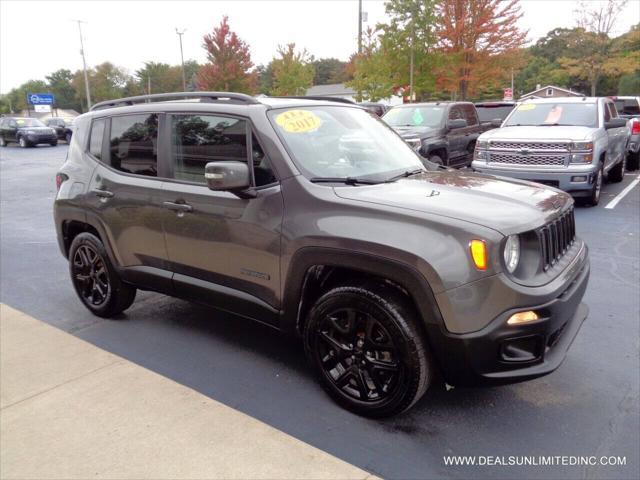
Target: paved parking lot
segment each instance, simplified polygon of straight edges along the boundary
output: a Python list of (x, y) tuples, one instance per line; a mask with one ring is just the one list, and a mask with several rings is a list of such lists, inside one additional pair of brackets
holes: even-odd
[[(639, 176), (628, 174), (623, 183), (605, 185), (600, 207), (576, 209), (577, 230), (591, 248), (592, 275), (585, 299), (591, 311), (564, 364), (552, 375), (520, 385), (481, 389), (434, 390), (427, 394), (408, 414), (382, 421), (363, 419), (338, 408), (323, 392), (306, 365), (302, 349), (264, 326), (154, 293), (141, 292), (133, 306), (118, 320), (104, 320), (91, 316), (74, 296), (65, 261), (57, 247), (52, 218), (56, 168), (64, 161), (67, 146), (20, 149), (14, 146), (0, 150), (0, 301), (175, 381), (374, 474), (386, 478), (630, 478), (640, 478), (639, 450), (640, 254), (640, 188), (637, 184), (612, 208), (603, 208)], [(444, 465), (443, 455), (531, 455), (626, 456), (626, 466), (602, 466), (453, 467)]]

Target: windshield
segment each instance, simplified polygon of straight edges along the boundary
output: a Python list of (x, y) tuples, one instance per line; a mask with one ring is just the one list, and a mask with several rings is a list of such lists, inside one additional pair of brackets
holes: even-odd
[(17, 119), (15, 120), (18, 127), (45, 127), (45, 126), (40, 120), (33, 118), (20, 118), (22, 119)]
[(593, 127), (597, 127), (597, 105), (594, 103), (566, 103), (558, 102), (556, 103), (525, 103), (518, 105), (512, 114), (505, 123), (504, 126), (546, 126), (563, 125)]
[(514, 106), (476, 106), (480, 122), (489, 122), (493, 120), (504, 120), (512, 110), (513, 110)]
[(369, 176), (381, 181), (399, 172), (424, 169), (419, 157), (396, 133), (371, 114), (361, 109), (337, 106), (319, 106), (290, 109), (274, 110), (269, 113), (272, 124), (287, 147), (298, 167), (308, 178), (340, 178)]
[(419, 107), (395, 107), (388, 111), (383, 117), (384, 121), (388, 124), (395, 127), (404, 126), (438, 127), (442, 125), (444, 116), (446, 110), (444, 106), (421, 106)]

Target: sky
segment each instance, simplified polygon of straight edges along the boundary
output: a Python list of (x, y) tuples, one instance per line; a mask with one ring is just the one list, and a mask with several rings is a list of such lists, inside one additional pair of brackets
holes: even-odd
[[(61, 1), (0, 0), (0, 93), (5, 93), (29, 79), (40, 79), (61, 67), (73, 71), (82, 68), (78, 24), (73, 21), (78, 19), (88, 22), (82, 25), (88, 66), (93, 66), (109, 60), (133, 73), (147, 61), (180, 64), (180, 52), (176, 28), (184, 29), (183, 42), (185, 60), (192, 59), (203, 62), (207, 59), (202, 44), (202, 37), (213, 30), (225, 14), (229, 16), (230, 27), (250, 46), (253, 63), (267, 64), (275, 54), (278, 46), (293, 42), (317, 58), (330, 57), (346, 60), (357, 47), (357, 26), (358, 2), (354, 0), (305, 0), (167, 1), (95, 0)], [(533, 41), (555, 28), (575, 26), (576, 0), (521, 0), (522, 11), (521, 28), (529, 31), (528, 40)], [(614, 30), (614, 36), (623, 33), (640, 20), (640, 0), (629, 0)], [(364, 28), (386, 20), (383, 0), (363, 0), (363, 10), (369, 14)]]

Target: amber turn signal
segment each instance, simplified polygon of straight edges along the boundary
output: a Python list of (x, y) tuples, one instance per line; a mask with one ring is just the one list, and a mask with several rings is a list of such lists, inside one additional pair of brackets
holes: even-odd
[(523, 311), (512, 315), (507, 322), (510, 325), (517, 325), (521, 324), (535, 321), (539, 319), (539, 317), (537, 313), (533, 311)]
[(484, 241), (480, 240), (472, 240), (470, 243), (470, 248), (472, 259), (477, 269), (483, 271), (487, 269), (487, 256), (486, 245)]

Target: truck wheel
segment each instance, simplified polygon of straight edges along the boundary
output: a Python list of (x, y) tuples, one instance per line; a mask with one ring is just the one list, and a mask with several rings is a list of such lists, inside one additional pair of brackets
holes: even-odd
[(627, 157), (627, 170), (629, 171), (633, 171), (638, 170), (640, 162), (640, 151), (634, 153), (630, 152), (629, 153)]
[(426, 391), (434, 374), (434, 368), (427, 345), (418, 328), (417, 316), (408, 301), (395, 290), (370, 287), (345, 286), (333, 289), (322, 295), (310, 312), (304, 333), (305, 351), (324, 388), (335, 401), (348, 410), (367, 417), (385, 417), (400, 413), (410, 408)]
[(50, 142), (50, 145), (53, 147), (57, 146), (58, 143), (57, 140), (56, 141)]
[(30, 145), (27, 141), (22, 135), (19, 139), (19, 146), (22, 148), (28, 148)]
[(624, 173), (626, 168), (626, 155), (623, 155), (622, 160), (609, 171), (608, 178), (611, 182), (617, 183), (622, 181), (624, 177)]
[(114, 316), (122, 312), (132, 305), (136, 295), (136, 288), (123, 282), (120, 278), (110, 261), (103, 244), (95, 235), (85, 232), (76, 236), (71, 245), (69, 253), (69, 265), (72, 282), (76, 293), (87, 309), (95, 315), (106, 318)]
[(594, 184), (591, 190), (590, 194), (586, 199), (586, 203), (590, 205), (595, 206), (599, 203), (604, 174), (603, 173), (603, 165), (600, 165), (600, 167), (596, 175), (597, 175), (594, 181)]
[(428, 158), (430, 161), (439, 165), (443, 165), (443, 161), (441, 157), (438, 155), (430, 155)]
[(7, 144), (4, 138), (2, 137), (0, 137), (0, 147), (6, 147), (7, 145)]

